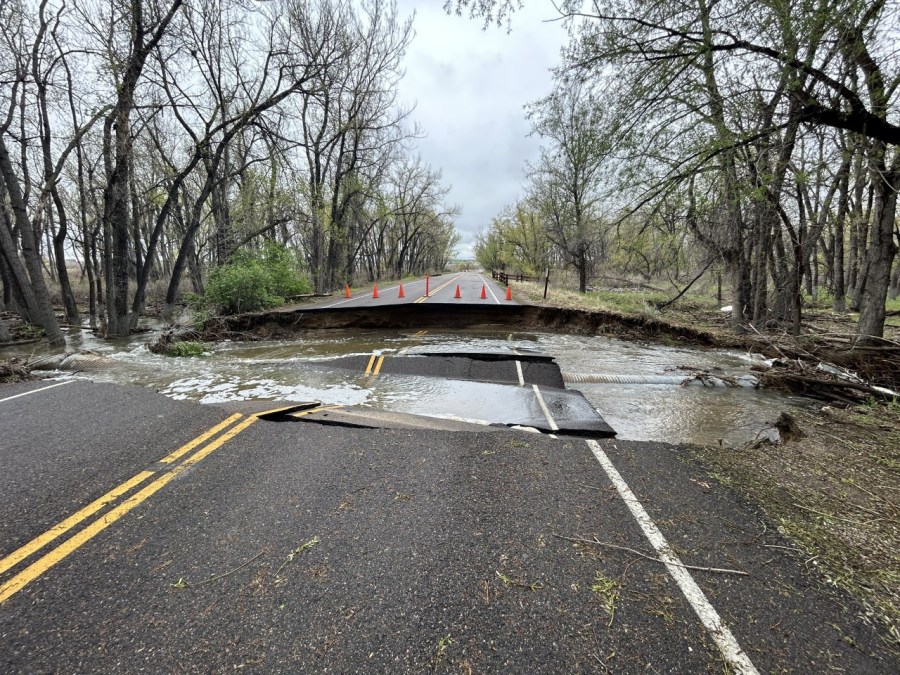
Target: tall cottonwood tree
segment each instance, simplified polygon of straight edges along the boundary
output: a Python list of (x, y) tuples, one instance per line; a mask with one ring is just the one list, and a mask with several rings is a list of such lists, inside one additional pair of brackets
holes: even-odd
[(103, 139), (103, 157), (105, 177), (102, 218), (104, 237), (104, 265), (107, 300), (107, 334), (113, 336), (127, 336), (131, 329), (129, 318), (129, 244), (131, 240), (131, 171), (133, 163), (134, 133), (132, 126), (132, 114), (137, 103), (137, 91), (149, 59), (167, 33), (170, 25), (183, 4), (183, 0), (160, 3), (147, 0), (123, 0), (112, 4), (113, 11), (96, 16), (97, 24), (104, 31), (98, 35), (107, 54), (106, 71), (111, 79), (112, 109), (105, 120)]
[(371, 0), (361, 3), (358, 10), (347, 0), (325, 0), (321, 11), (332, 15), (338, 28), (328, 39), (334, 50), (342, 52), (342, 58), (317, 73), (315, 85), (296, 103), (305, 141), (302, 151), (307, 177), (304, 193), (308, 206), (304, 237), (307, 258), (316, 291), (329, 290), (347, 281), (347, 262), (351, 263), (348, 210), (355, 197), (375, 187), (371, 169), (393, 158), (394, 148), (408, 136), (402, 125), (410, 112), (397, 106), (396, 85), (402, 75), (401, 61), (413, 35), (411, 20), (400, 19), (396, 5), (385, 0)]
[[(76, 322), (78, 318), (65, 267), (64, 243), (67, 219), (58, 184), (68, 157), (91, 127), (106, 112), (102, 108), (81, 125), (76, 122), (59, 145), (51, 129), (50, 88), (55, 85), (68, 56), (59, 36), (62, 7), (50, 15), (47, 1), (41, 1), (33, 17), (25, 4), (18, 2), (4, 3), (0, 8), (0, 20), (6, 58), (0, 64), (4, 74), (0, 88), (5, 109), (0, 124), (0, 222), (0, 251), (5, 272), (3, 285), (11, 287), (11, 297), (25, 319), (43, 327), (50, 344), (63, 344), (63, 337), (54, 313), (42, 266), (41, 240), (48, 214), (55, 208), (61, 234), (54, 237), (58, 277), (62, 285), (62, 293), (69, 319)], [(38, 180), (34, 179), (30, 164), (33, 149), (38, 151)], [(11, 143), (19, 145), (15, 156)], [(38, 139), (36, 149), (32, 146), (34, 137)]]
[[(572, 38), (559, 78), (581, 78), (605, 90), (605, 106), (616, 111), (618, 122), (604, 130), (622, 151), (617, 159), (624, 183), (610, 184), (612, 190), (630, 189), (634, 197), (621, 210), (625, 217), (684, 192), (684, 222), (698, 241), (720, 258), (731, 274), (735, 329), (750, 321), (787, 323), (794, 331), (799, 329), (804, 285), (809, 288), (818, 268), (824, 233), (830, 230), (835, 240), (826, 250), (834, 290), (849, 291), (861, 314), (857, 331), (862, 340), (882, 335), (886, 296), (897, 251), (896, 203), (900, 180), (900, 121), (896, 116), (900, 68), (894, 31), (900, 16), (900, 4), (894, 1), (826, 0), (798, 3), (785, 0), (660, 2), (641, 0), (592, 1), (561, 4)], [(511, 0), (459, 0), (448, 7), (502, 23), (519, 4)], [(815, 156), (802, 152), (820, 137), (827, 147)], [(833, 260), (844, 253), (845, 235), (849, 244), (848, 269)], [(840, 282), (834, 279), (838, 267), (842, 268)]]

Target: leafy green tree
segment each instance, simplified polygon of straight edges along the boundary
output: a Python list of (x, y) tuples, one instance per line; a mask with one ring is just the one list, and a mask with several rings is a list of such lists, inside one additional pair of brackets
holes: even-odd
[[(698, 0), (691, 2), (628, 0), (565, 0), (557, 5), (561, 18), (569, 23), (572, 39), (557, 77), (560, 84), (574, 79), (602, 92), (608, 122), (602, 133), (616, 146), (619, 181), (606, 187), (621, 194), (620, 220), (676, 194), (685, 195), (681, 222), (709, 253), (720, 258), (732, 281), (733, 328), (740, 331), (747, 322), (787, 324), (799, 332), (803, 285), (815, 278), (823, 234), (831, 223), (834, 241), (824, 244), (835, 287), (843, 295), (844, 275), (844, 219), (850, 224), (848, 285), (860, 315), (856, 333), (863, 342), (883, 335), (886, 296), (898, 248), (896, 222), (900, 177), (900, 56), (895, 45), (900, 6), (893, 0), (848, 0), (796, 2), (785, 0)], [(447, 0), (445, 8), (501, 24), (522, 5), (520, 0)], [(556, 183), (544, 181), (553, 197), (560, 191)]]
[(550, 96), (530, 106), (529, 115), (534, 131), (547, 142), (537, 165), (531, 168), (529, 177), (531, 201), (541, 212), (548, 237), (562, 254), (566, 262), (574, 268), (578, 277), (580, 292), (585, 293), (593, 252), (599, 239), (600, 205), (603, 168), (610, 151), (609, 138), (601, 134), (603, 110), (590, 86), (576, 80), (562, 78)]

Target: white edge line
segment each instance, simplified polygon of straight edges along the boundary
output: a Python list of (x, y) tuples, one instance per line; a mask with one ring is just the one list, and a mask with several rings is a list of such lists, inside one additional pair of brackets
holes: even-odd
[(515, 361), (517, 373), (519, 385), (521, 388), (525, 385), (522, 368), (520, 360)]
[(532, 386), (537, 398), (537, 400), (549, 424), (552, 431), (558, 431), (559, 428), (552, 416), (549, 409), (544, 400), (537, 384), (533, 384)]
[(493, 292), (491, 287), (483, 276), (479, 274), (479, 276), (496, 304), (501, 304), (499, 300)]
[(51, 385), (12, 396), (2, 399), (0, 399), (0, 403), (43, 391), (56, 387), (65, 385), (75, 381), (74, 379), (71, 379)]
[(655, 550), (684, 595), (715, 642), (723, 656), (738, 674), (759, 675), (755, 667), (688, 571), (683, 567), (660, 531), (600, 446), (594, 439), (586, 442)]

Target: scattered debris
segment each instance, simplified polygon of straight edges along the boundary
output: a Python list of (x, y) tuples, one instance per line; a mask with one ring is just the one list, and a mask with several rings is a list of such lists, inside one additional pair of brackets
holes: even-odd
[(748, 572), (740, 570), (721, 568), (695, 566), (664, 560), (660, 558), (645, 554), (632, 548), (601, 541), (595, 537), (592, 539), (586, 539), (578, 537), (568, 537), (554, 533), (554, 537), (564, 540), (580, 544), (586, 544), (606, 547), (614, 549), (628, 552), (648, 560), (668, 565), (674, 565), (682, 568), (713, 573), (731, 574), (743, 576), (749, 576)]
[(30, 375), (31, 369), (24, 363), (17, 359), (5, 361), (0, 361), (0, 383), (9, 383), (23, 381), (30, 379)]
[(202, 581), (193, 583), (189, 582), (181, 576), (177, 581), (172, 583), (171, 587), (179, 590), (188, 588), (192, 586), (198, 586), (222, 579), (232, 575), (244, 568), (263, 555), (266, 551), (262, 549), (254, 556), (237, 567), (224, 573), (212, 576)]
[(786, 444), (804, 438), (805, 434), (800, 428), (795, 418), (790, 414), (786, 412), (782, 412), (774, 424), (774, 428), (778, 430), (781, 443)]
[(539, 590), (543, 588), (543, 582), (538, 581), (530, 583), (521, 579), (515, 579), (508, 576), (497, 570), (496, 574), (500, 579), (504, 586), (509, 587), (516, 587), (529, 589), (533, 591)]
[(180, 325), (174, 325), (161, 332), (158, 338), (153, 342), (148, 344), (148, 348), (151, 352), (156, 354), (179, 355), (174, 353), (175, 349), (174, 345), (184, 342), (202, 343), (200, 333), (190, 328)]
[(274, 575), (275, 579), (275, 583), (282, 583), (286, 580), (280, 576), (280, 575), (287, 565), (293, 561), (295, 557), (307, 550), (311, 549), (320, 543), (320, 540), (318, 536), (314, 536), (314, 537), (289, 552), (287, 558), (277, 570)]

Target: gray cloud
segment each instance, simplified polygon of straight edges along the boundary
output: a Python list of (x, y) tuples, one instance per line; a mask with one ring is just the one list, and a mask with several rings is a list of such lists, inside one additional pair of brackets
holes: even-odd
[(399, 0), (400, 11), (407, 16), (415, 10), (415, 38), (405, 60), (406, 76), (399, 87), (402, 101), (417, 104), (413, 118), (424, 127), (427, 136), (418, 142), (420, 153), (427, 162), (443, 171), (444, 182), (453, 186), (448, 200), (463, 208), (456, 225), (462, 239), (458, 252), (464, 257), (470, 257), (475, 235), (507, 204), (514, 202), (520, 193), (525, 162), (537, 158), (540, 142), (527, 134), (531, 131), (524, 116), (523, 105), (548, 94), (553, 83), (549, 70), (556, 65), (567, 34), (561, 24), (543, 22), (555, 15), (552, 3), (528, 3), (525, 9), (513, 17), (511, 33), (493, 27), (483, 31), (481, 21), (444, 14), (439, 1)]

